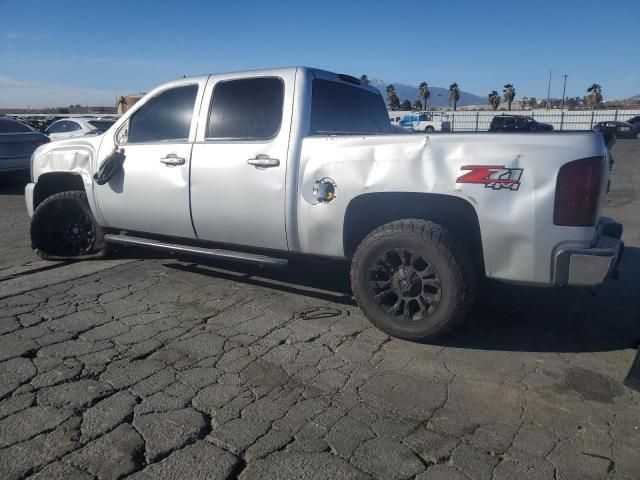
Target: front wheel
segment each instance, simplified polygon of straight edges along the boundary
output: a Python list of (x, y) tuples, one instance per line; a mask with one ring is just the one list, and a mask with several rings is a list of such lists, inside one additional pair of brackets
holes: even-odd
[(432, 126), (426, 126), (424, 132), (427, 133), (434, 133), (435, 131), (434, 127)]
[(86, 194), (81, 191), (65, 191), (49, 196), (38, 205), (34, 212), (31, 224), (31, 236), (32, 246), (41, 257), (46, 260), (71, 260), (91, 258), (101, 258), (105, 256), (107, 251), (103, 230), (96, 222), (88, 205)]
[(359, 306), (374, 325), (392, 336), (413, 340), (425, 340), (445, 333), (464, 319), (472, 306), (476, 287), (476, 278), (474, 266), (465, 248), (458, 244), (448, 231), (436, 223), (414, 219), (405, 219), (386, 224), (370, 233), (358, 247), (352, 261), (351, 276), (352, 289)]

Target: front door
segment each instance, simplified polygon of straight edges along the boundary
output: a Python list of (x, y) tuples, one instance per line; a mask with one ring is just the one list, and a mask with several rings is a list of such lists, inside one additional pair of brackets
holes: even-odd
[(194, 237), (189, 206), (189, 172), (193, 142), (195, 135), (195, 123), (191, 120), (197, 115), (201, 97), (207, 78), (173, 85), (158, 92), (145, 101), (116, 132), (115, 138), (105, 138), (100, 149), (99, 158), (104, 159), (113, 150), (115, 142), (124, 150), (125, 158), (122, 171), (104, 185), (95, 185), (96, 197), (100, 212), (107, 226), (126, 230), (190, 238)]
[(191, 171), (191, 205), (193, 222), (198, 238), (223, 243), (287, 250), (287, 241), (285, 223), (285, 182), (295, 75), (294, 71), (283, 71), (282, 75), (274, 76), (239, 75), (214, 77), (207, 86), (200, 118), (198, 136), (193, 148)]

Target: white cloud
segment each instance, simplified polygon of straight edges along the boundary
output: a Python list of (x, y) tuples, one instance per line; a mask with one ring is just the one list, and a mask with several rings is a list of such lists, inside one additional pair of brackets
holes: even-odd
[(109, 106), (114, 105), (117, 96), (127, 92), (119, 92), (115, 90), (99, 89), (76, 86), (63, 86), (30, 82), (6, 76), (0, 76), (0, 108), (34, 108), (64, 106), (75, 104), (98, 106)]

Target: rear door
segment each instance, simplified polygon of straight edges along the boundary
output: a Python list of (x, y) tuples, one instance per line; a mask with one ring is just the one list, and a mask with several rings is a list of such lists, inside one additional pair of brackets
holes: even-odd
[(192, 218), (198, 238), (218, 242), (283, 250), (288, 249), (285, 222), (285, 182), (296, 70), (288, 69), (276, 74), (237, 74), (212, 77), (207, 86), (200, 118), (197, 140), (193, 147), (190, 189)]

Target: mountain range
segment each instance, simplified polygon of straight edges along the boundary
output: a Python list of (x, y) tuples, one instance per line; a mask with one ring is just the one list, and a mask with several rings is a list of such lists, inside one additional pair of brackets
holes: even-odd
[[(395, 88), (396, 92), (401, 102), (408, 99), (412, 104), (419, 98), (418, 91), (418, 86), (416, 86), (400, 83), (389, 82), (377, 79), (372, 79), (370, 84), (381, 92), (386, 102), (386, 86), (392, 83)], [(428, 106), (449, 106), (449, 95), (448, 88), (429, 86), (430, 94), (428, 102)], [(483, 104), (487, 103), (487, 99), (461, 90), (458, 106)]]

